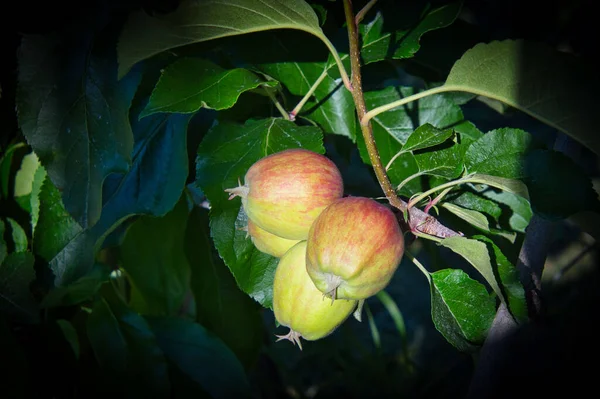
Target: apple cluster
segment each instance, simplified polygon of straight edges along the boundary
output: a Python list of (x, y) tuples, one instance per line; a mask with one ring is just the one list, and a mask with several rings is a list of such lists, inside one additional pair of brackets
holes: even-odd
[(247, 231), (257, 249), (280, 259), (275, 274), (273, 290), (273, 311), (278, 322), (291, 330), (279, 339), (288, 339), (301, 347), (301, 339), (316, 340), (327, 336), (346, 320), (361, 301), (377, 293), (388, 284), (401, 260), (404, 252), (404, 238), (394, 214), (390, 209), (372, 199), (361, 197), (345, 197), (342, 176), (335, 164), (325, 156), (305, 149), (290, 149), (266, 156), (252, 165), (244, 177), (244, 184), (227, 190), (230, 199), (239, 196), (248, 219)]

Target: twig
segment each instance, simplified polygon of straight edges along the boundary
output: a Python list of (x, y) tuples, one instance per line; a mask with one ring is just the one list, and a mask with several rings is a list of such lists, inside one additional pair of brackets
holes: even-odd
[(326, 68), (313, 84), (305, 95), (296, 106), (289, 114), (290, 120), (294, 121), (296, 117), (302, 108), (314, 93), (318, 87), (321, 82), (328, 76)]

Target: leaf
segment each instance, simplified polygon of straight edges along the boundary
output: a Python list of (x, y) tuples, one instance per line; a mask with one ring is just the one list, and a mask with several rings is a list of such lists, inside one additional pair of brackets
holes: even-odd
[(29, 207), (31, 216), (31, 231), (35, 232), (39, 217), (40, 207), (40, 195), (42, 187), (47, 175), (46, 171), (44, 167), (40, 165), (36, 170), (34, 176), (32, 184), (32, 188), (29, 199), (30, 203)]
[(219, 257), (214, 255), (213, 245), (210, 236), (208, 212), (200, 207), (194, 207), (188, 221), (185, 240), (186, 252), (191, 268), (191, 287), (196, 300), (197, 321), (203, 326), (221, 338), (247, 369), (255, 364), (262, 344), (263, 325), (259, 306), (238, 288), (230, 272)]
[(526, 185), (519, 180), (510, 179), (494, 176), (485, 175), (481, 174), (476, 174), (469, 177), (469, 181), (473, 183), (475, 188), (477, 189), (477, 184), (483, 184), (489, 186), (495, 187), (507, 192), (520, 196), (527, 200), (529, 199), (529, 193)]
[(93, 268), (88, 274), (65, 286), (58, 287), (50, 291), (43, 299), (41, 303), (41, 307), (46, 308), (76, 305), (92, 299), (100, 289), (103, 284), (109, 281), (110, 271), (108, 267), (101, 264), (94, 264)]
[(188, 216), (188, 206), (184, 195), (172, 211), (161, 218), (146, 216), (137, 219), (128, 229), (120, 250), (121, 265), (129, 277), (135, 290), (139, 293), (143, 302), (134, 301), (130, 304), (132, 309), (144, 314), (155, 315), (178, 315), (189, 287), (190, 267), (184, 252), (184, 243), (186, 224)]
[(488, 220), (485, 215), (477, 211), (469, 209), (463, 208), (454, 204), (449, 202), (442, 203), (442, 207), (446, 209), (453, 214), (466, 221), (481, 230), (488, 232), (490, 231), (490, 228)]
[(498, 192), (493, 190), (486, 190), (481, 194), (485, 197), (507, 206), (512, 212), (509, 217), (507, 222), (511, 229), (518, 232), (525, 233), (525, 230), (528, 225), (530, 220), (533, 215), (529, 201), (522, 197), (505, 191)]
[(596, 71), (589, 67), (572, 55), (560, 52), (544, 44), (519, 40), (507, 40), (478, 44), (464, 54), (454, 65), (444, 85), (456, 90), (469, 92), (499, 100), (526, 113), (555, 128), (570, 135), (596, 153), (600, 153), (600, 140), (596, 132), (595, 112), (599, 107), (595, 82)]
[(87, 334), (95, 356), (100, 366), (110, 377), (105, 380), (109, 386), (113, 384), (121, 390), (125, 390), (122, 394), (144, 395), (155, 397), (169, 397), (170, 387), (168, 376), (168, 366), (164, 353), (158, 345), (157, 338), (144, 318), (129, 309), (114, 293), (103, 296), (97, 300), (87, 320)]
[(540, 144), (535, 142), (532, 136), (528, 133), (519, 129), (504, 128), (488, 132), (479, 139), (470, 145), (465, 155), (465, 164), (468, 173), (478, 173), (503, 177), (513, 179), (521, 179), (524, 175), (523, 167), (525, 155), (536, 148), (540, 148)]
[[(28, 252), (19, 252), (6, 255), (3, 261), (0, 265), (0, 312), (13, 316), (24, 322), (30, 323), (34, 323), (39, 321), (38, 307), (37, 303), (33, 297), (29, 288), (30, 283), (35, 279), (34, 262), (34, 258), (32, 254)], [(0, 252), (0, 259), (3, 257)]]
[[(471, 192), (466, 191), (451, 200), (453, 204), (460, 206), (460, 207), (475, 211), (482, 212), (490, 216), (495, 220), (498, 221), (502, 213), (502, 210), (498, 204), (493, 201), (481, 197)], [(496, 191), (491, 191), (494, 193)]]
[(59, 319), (55, 321), (63, 333), (65, 339), (69, 344), (71, 348), (76, 359), (79, 359), (80, 351), (80, 346), (78, 337), (77, 332), (72, 324), (67, 320), (63, 319)]
[(26, 234), (24, 230), (13, 218), (7, 217), (6, 219), (9, 223), (12, 233), (12, 237), (14, 244), (14, 252), (23, 252), (27, 251), (28, 247), (28, 239)]
[[(368, 23), (360, 26), (362, 42), (361, 56), (366, 64), (389, 58), (400, 59), (412, 57), (420, 49), (420, 37), (427, 32), (445, 27), (453, 23), (461, 9), (463, 3), (459, 1), (431, 8), (429, 4), (423, 10), (420, 2), (418, 5), (403, 4), (400, 10), (393, 3), (389, 1), (390, 9), (385, 8), (376, 14), (375, 18)], [(389, 19), (384, 20), (389, 15)]]
[(302, 0), (287, 0), (283, 2), (276, 0), (263, 0), (259, 2), (251, 0), (216, 0), (208, 1), (186, 0), (180, 3), (176, 11), (160, 17), (152, 17), (141, 10), (131, 14), (121, 34), (117, 48), (119, 63), (119, 77), (123, 77), (135, 63), (160, 53), (174, 48), (224, 37), (274, 29), (296, 29), (310, 33), (322, 39), (324, 35), (320, 28), (318, 18), (310, 6)]
[(10, 192), (12, 177), (13, 172), (12, 167), (13, 158), (16, 152), (25, 148), (27, 144), (22, 142), (9, 145), (3, 152), (2, 156), (0, 158), (0, 198), (3, 197), (8, 198), (14, 194)]
[(265, 82), (249, 70), (239, 68), (227, 70), (207, 60), (196, 58), (183, 58), (170, 65), (163, 71), (146, 107), (140, 114), (140, 118), (159, 112), (186, 113), (192, 113), (198, 111), (201, 107), (219, 110), (233, 107), (241, 93), (258, 87), (263, 84), (272, 85), (277, 83)]
[(4, 240), (5, 225), (4, 221), (0, 218), (0, 265), (2, 264), (8, 252), (7, 253), (7, 248), (6, 243)]
[(506, 298), (508, 302), (508, 307), (512, 315), (520, 322), (525, 322), (528, 318), (527, 304), (525, 298), (525, 293), (519, 278), (519, 273), (517, 269), (502, 252), (498, 246), (488, 237), (478, 235), (473, 237), (478, 240), (483, 242), (487, 245), (489, 253), (493, 256), (492, 263), (496, 265), (501, 282), (503, 290), (506, 294)]
[(479, 241), (459, 236), (454, 236), (441, 240), (440, 245), (448, 248), (468, 261), (485, 279), (502, 302), (507, 303), (505, 295), (501, 289), (496, 277), (490, 256), (487, 248), (485, 244)]
[(100, 217), (102, 205), (102, 183), (109, 174), (127, 171), (133, 146), (133, 137), (128, 118), (129, 107), (140, 78), (138, 71), (133, 72), (120, 82), (116, 81), (117, 68), (113, 42), (108, 34), (96, 38), (93, 23), (87, 30), (77, 35), (49, 36), (23, 36), (18, 55), (19, 71), (18, 75), (17, 106), (19, 124), (25, 136), (46, 169), (49, 176), (62, 194), (66, 209), (83, 228), (93, 226)]
[(593, 189), (591, 181), (580, 166), (563, 154), (557, 152), (544, 150), (538, 150), (529, 154), (526, 159), (525, 180), (530, 192), (532, 209), (537, 214), (548, 218), (561, 219), (581, 211), (600, 211), (600, 203), (598, 199), (598, 193)]
[(402, 152), (413, 151), (431, 147), (441, 144), (451, 137), (454, 133), (452, 129), (445, 129), (443, 130), (435, 128), (432, 124), (427, 123), (417, 128), (407, 139), (406, 142), (402, 148)]
[[(419, 127), (425, 124), (429, 124), (439, 129), (446, 129), (462, 121), (463, 115), (460, 107), (443, 95), (432, 95), (406, 105), (378, 115), (372, 119), (373, 131), (383, 164), (389, 166), (388, 173), (392, 183), (398, 185), (406, 178), (420, 172), (415, 159), (410, 156), (401, 155), (389, 165), (390, 162), (402, 148), (411, 134)], [(364, 93), (367, 109), (372, 109), (415, 93), (415, 89), (400, 87), (402, 88), (389, 87), (383, 90)], [(361, 157), (365, 163), (370, 164), (369, 157), (362, 136), (358, 134), (357, 142)], [(415, 186), (415, 191), (408, 194), (421, 190)]]
[(200, 325), (184, 319), (172, 318), (146, 317), (148, 323), (154, 332), (161, 348), (169, 360), (174, 363), (176, 367), (200, 385), (212, 398), (241, 398), (250, 396), (250, 386), (242, 366), (231, 351), (217, 338)]
[(451, 179), (460, 176), (464, 168), (463, 161), (463, 150), (460, 145), (453, 144), (450, 146), (445, 146), (441, 145), (437, 147), (431, 148), (425, 151), (414, 154), (420, 173), (439, 177), (447, 179)]
[(291, 122), (281, 119), (271, 118), (260, 120), (249, 121), (243, 125), (228, 123), (216, 123), (205, 137), (198, 149), (196, 183), (206, 195), (211, 205), (211, 236), (219, 253), (234, 276), (239, 288), (266, 307), (270, 307), (272, 299), (272, 285), (277, 259), (262, 253), (256, 249), (244, 231), (237, 230), (245, 225), (245, 219), (237, 220), (240, 213), (241, 203), (239, 199), (229, 200), (224, 190), (238, 185), (238, 179), (243, 179), (250, 166), (263, 157), (290, 148), (304, 148), (323, 154), (322, 134), (318, 128), (308, 126), (300, 128)]
[(33, 186), (33, 182), (36, 170), (37, 170), (40, 164), (36, 154), (33, 151), (24, 157), (21, 163), (21, 167), (17, 172), (15, 176), (14, 196), (17, 197), (26, 196), (31, 194)]
[(487, 291), (483, 285), (472, 279), (463, 270), (451, 269), (444, 269), (431, 274), (432, 279), (431, 294), (432, 319), (436, 328), (446, 339), (450, 343), (459, 350), (465, 352), (474, 352), (478, 345), (482, 344), (495, 316), (495, 300), (489, 296)]

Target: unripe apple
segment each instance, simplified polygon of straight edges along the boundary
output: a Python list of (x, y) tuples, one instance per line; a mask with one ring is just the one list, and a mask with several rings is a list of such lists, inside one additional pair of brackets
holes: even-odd
[(298, 240), (289, 240), (270, 233), (256, 225), (251, 219), (248, 219), (247, 231), (253, 243), (259, 251), (280, 258), (292, 247), (300, 241)]
[(374, 295), (388, 284), (402, 258), (404, 251), (404, 238), (395, 216), (391, 210), (371, 199), (360, 197), (347, 197), (336, 201), (323, 211), (311, 227), (307, 243), (307, 271), (317, 288), (332, 299), (347, 299), (360, 300)]
[(280, 237), (292, 240), (306, 240), (311, 225), (322, 210), (343, 195), (343, 183), (341, 175), (334, 163), (324, 156), (305, 149), (291, 149), (269, 155), (254, 163), (246, 173), (243, 186), (225, 190), (230, 193), (230, 199), (240, 195), (242, 199), (242, 205), (249, 219), (264, 230)]
[(351, 314), (358, 301), (344, 300), (330, 301), (314, 285), (306, 271), (306, 241), (301, 241), (284, 254), (277, 267), (274, 279), (273, 296), (273, 308), (276, 319), (282, 325), (290, 328), (290, 332), (286, 335), (277, 337), (281, 339), (287, 339), (297, 344), (302, 348), (300, 338), (308, 340), (317, 340), (330, 334)]

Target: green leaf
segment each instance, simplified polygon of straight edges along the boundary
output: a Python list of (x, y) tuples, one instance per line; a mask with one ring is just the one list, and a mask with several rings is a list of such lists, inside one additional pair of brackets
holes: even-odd
[(227, 346), (220, 340), (200, 325), (184, 319), (172, 318), (146, 317), (148, 323), (154, 332), (161, 348), (169, 360), (181, 371), (197, 383), (214, 398), (241, 398), (250, 396), (250, 386), (242, 366)]
[(35, 232), (39, 217), (40, 207), (40, 195), (42, 187), (47, 175), (46, 171), (44, 167), (40, 165), (35, 171), (34, 178), (32, 184), (32, 188), (29, 199), (30, 203), (29, 207), (31, 216), (31, 231)]
[(224, 37), (274, 29), (296, 29), (310, 33), (320, 38), (324, 38), (318, 19), (310, 5), (302, 0), (288, 0), (284, 2), (276, 0), (263, 0), (259, 2), (251, 0), (235, 0), (227, 1), (219, 0), (207, 1), (185, 0), (180, 3), (176, 11), (160, 17), (153, 17), (141, 10), (131, 14), (121, 34), (117, 48), (119, 61), (119, 77), (124, 76), (133, 65), (140, 61), (167, 50), (174, 48)]
[(250, 166), (260, 159), (270, 154), (292, 148), (304, 148), (320, 153), (324, 153), (320, 129), (311, 126), (299, 127), (293, 123), (282, 119), (271, 118), (260, 120), (249, 121), (243, 125), (228, 123), (219, 123), (214, 125), (205, 137), (198, 149), (196, 183), (206, 195), (211, 205), (211, 236), (219, 253), (234, 276), (239, 287), (265, 307), (270, 307), (272, 299), (272, 284), (278, 260), (257, 250), (244, 231), (237, 230), (247, 224), (243, 218), (237, 219), (240, 213), (241, 203), (239, 199), (229, 200), (224, 190), (238, 185), (238, 179), (243, 179)]
[[(451, 199), (452, 203), (461, 207), (467, 209), (484, 213), (491, 216), (494, 220), (498, 221), (502, 213), (502, 209), (498, 204), (493, 201), (481, 197), (469, 191), (461, 193), (458, 197)], [(491, 191), (494, 193), (496, 191)]]
[(474, 352), (483, 342), (495, 316), (495, 300), (489, 296), (487, 291), (483, 285), (469, 277), (464, 271), (455, 269), (444, 269), (431, 274), (432, 279), (431, 294), (432, 319), (436, 328), (446, 339), (450, 343), (459, 350), (465, 352)]
[(80, 348), (79, 339), (75, 327), (67, 320), (59, 319), (55, 321), (63, 333), (65, 339), (71, 347), (74, 355), (76, 359), (79, 359), (80, 352)]
[(184, 241), (186, 225), (188, 214), (188, 206), (184, 195), (172, 211), (161, 218), (146, 216), (139, 218), (128, 229), (120, 250), (121, 264), (131, 280), (133, 287), (142, 296), (131, 303), (132, 309), (144, 314), (155, 315), (178, 315), (189, 287), (190, 273), (190, 267), (184, 252)]
[(4, 240), (5, 225), (4, 221), (0, 218), (0, 265), (2, 264), (7, 254), (7, 248), (6, 243)]
[(563, 154), (554, 151), (538, 150), (529, 154), (526, 160), (525, 181), (529, 189), (533, 211), (538, 214), (548, 218), (564, 218), (581, 211), (600, 211), (600, 203), (598, 199), (598, 194), (594, 189), (591, 181), (580, 166)]
[[(406, 105), (378, 115), (372, 119), (374, 137), (380, 153), (380, 157), (384, 165), (388, 165), (388, 174), (393, 184), (397, 185), (407, 178), (419, 172), (418, 166), (415, 159), (404, 154), (399, 157), (394, 158), (402, 148), (411, 134), (419, 127), (425, 124), (429, 124), (439, 129), (446, 129), (462, 121), (463, 115), (460, 107), (443, 95), (432, 95)], [(389, 87), (383, 90), (364, 93), (367, 109), (372, 109), (413, 94), (415, 90), (411, 88), (401, 88)], [(357, 142), (361, 157), (365, 163), (370, 164), (369, 158), (362, 135), (357, 135)], [(409, 195), (417, 191), (421, 191), (419, 186), (413, 186), (415, 191), (410, 190)]]
[(465, 155), (465, 164), (468, 173), (478, 173), (503, 177), (513, 179), (519, 179), (524, 177), (524, 156), (535, 148), (540, 148), (540, 144), (535, 142), (532, 136), (528, 133), (520, 129), (504, 128), (491, 131), (482, 136), (481, 138), (470, 145)]
[(208, 211), (196, 206), (192, 211), (187, 226), (185, 241), (186, 251), (191, 268), (191, 287), (196, 300), (197, 321), (203, 326), (221, 338), (234, 353), (246, 368), (253, 366), (258, 357), (259, 351), (262, 346), (263, 326), (260, 311), (260, 306), (238, 288), (230, 272), (219, 257), (214, 255), (213, 243), (210, 237)]
[[(423, 9), (421, 3), (413, 4), (404, 4), (399, 8), (392, 2), (388, 2), (389, 9), (384, 8), (368, 23), (360, 26), (362, 41), (361, 55), (365, 64), (389, 58), (399, 59), (412, 57), (420, 49), (420, 37), (427, 32), (445, 27), (453, 23), (461, 10), (462, 2), (458, 1), (453, 3), (445, 4), (431, 9), (429, 4)], [(384, 17), (390, 17), (384, 21)]]
[(500, 177), (481, 174), (475, 174), (469, 177), (469, 181), (473, 183), (475, 188), (481, 191), (482, 189), (479, 185), (483, 184), (483, 185), (495, 187), (507, 192), (520, 196), (528, 201), (529, 197), (529, 193), (526, 185), (519, 180), (509, 179)]
[(425, 174), (439, 177), (447, 179), (451, 179), (460, 176), (464, 168), (463, 159), (463, 150), (460, 145), (452, 143), (450, 146), (441, 145), (418, 153), (414, 155), (421, 174)]
[(440, 245), (448, 248), (468, 261), (485, 279), (503, 303), (507, 303), (505, 295), (501, 289), (496, 277), (488, 249), (485, 244), (479, 241), (459, 236), (455, 236), (441, 240)]
[(432, 125), (427, 123), (417, 128), (407, 139), (402, 149), (403, 152), (412, 151), (432, 147), (437, 145), (443, 143), (453, 135), (453, 129), (437, 129)]
[(14, 252), (23, 252), (27, 251), (28, 247), (28, 239), (26, 234), (24, 230), (14, 219), (7, 217), (7, 221), (9, 222), (12, 233), (12, 237), (14, 244)]
[(466, 221), (481, 230), (488, 232), (490, 231), (490, 228), (488, 220), (485, 215), (477, 211), (469, 209), (464, 208), (449, 202), (442, 203), (442, 207), (446, 209), (453, 214)]
[(466, 120), (453, 126), (454, 131), (458, 133), (460, 137), (463, 144), (467, 144), (467, 146), (481, 138), (485, 134), (479, 130), (472, 122)]
[(596, 120), (594, 116), (599, 105), (595, 83), (596, 71), (572, 55), (558, 51), (544, 44), (519, 40), (506, 40), (478, 44), (464, 54), (455, 64), (446, 80), (445, 85), (459, 91), (465, 91), (499, 100), (524, 112), (570, 135), (596, 153), (600, 153), (600, 140), (596, 132)]
[(521, 322), (525, 322), (528, 317), (527, 304), (525, 298), (525, 293), (522, 285), (519, 279), (519, 273), (517, 269), (502, 252), (498, 246), (494, 244), (492, 240), (487, 237), (478, 235), (473, 237), (478, 240), (484, 242), (487, 246), (490, 254), (493, 258), (492, 263), (496, 265), (499, 277), (508, 302), (508, 308), (517, 321)]
[(507, 223), (513, 231), (524, 233), (533, 214), (529, 201), (522, 197), (505, 191), (485, 190), (482, 194), (483, 196), (501, 204), (508, 206), (511, 213), (508, 219)]
[(10, 192), (13, 172), (12, 167), (13, 158), (16, 152), (25, 148), (27, 144), (22, 142), (20, 143), (12, 144), (7, 147), (4, 151), (0, 160), (0, 197), (10, 198), (9, 197), (14, 194)]
[(265, 82), (252, 72), (241, 68), (227, 70), (207, 60), (196, 58), (182, 58), (164, 69), (147, 106), (140, 114), (140, 118), (159, 112), (182, 113), (192, 113), (198, 111), (201, 107), (219, 110), (233, 107), (241, 93), (258, 87), (262, 84), (272, 85), (277, 83)]
[[(38, 307), (37, 303), (33, 297), (29, 288), (30, 283), (35, 279), (34, 262), (34, 256), (29, 252), (9, 253), (0, 265), (0, 312), (13, 316), (25, 322), (32, 323), (39, 321)], [(2, 255), (0, 252), (0, 259)]]
[(31, 194), (33, 187), (34, 175), (40, 164), (36, 154), (33, 152), (28, 154), (23, 158), (20, 169), (16, 173), (15, 177), (14, 196), (17, 197), (26, 196)]
[(102, 206), (102, 183), (109, 174), (127, 172), (133, 147), (133, 137), (128, 118), (129, 107), (141, 75), (136, 71), (117, 83), (117, 68), (114, 45), (109, 34), (95, 38), (94, 23), (87, 30), (77, 35), (49, 36), (23, 36), (18, 55), (19, 65), (17, 99), (18, 120), (23, 133), (46, 169), (49, 176), (62, 194), (66, 209), (82, 227), (93, 226), (99, 219)]
[(170, 387), (168, 376), (168, 364), (153, 332), (144, 318), (129, 309), (114, 293), (98, 299), (88, 317), (86, 326), (88, 338), (96, 358), (100, 366), (109, 376), (105, 381), (109, 386), (113, 384), (126, 394), (137, 396), (142, 395), (150, 397), (169, 397)]
[(45, 308), (76, 305), (92, 299), (100, 289), (103, 284), (108, 282), (110, 271), (107, 266), (100, 264), (95, 264), (90, 272), (86, 275), (65, 286), (58, 287), (48, 292), (41, 302), (41, 306)]

